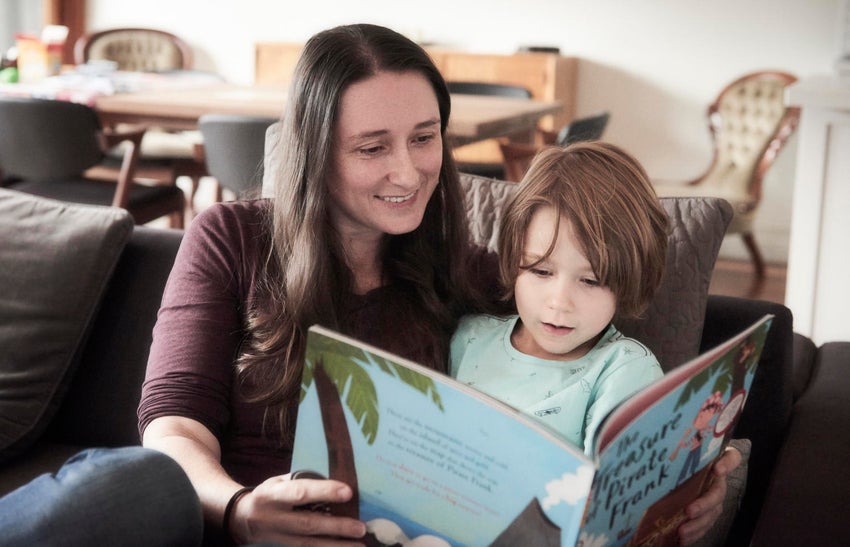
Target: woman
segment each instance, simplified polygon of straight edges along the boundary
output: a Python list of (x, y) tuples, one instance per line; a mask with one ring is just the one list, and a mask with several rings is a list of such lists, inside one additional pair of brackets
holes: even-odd
[[(309, 40), (296, 67), (282, 124), (274, 207), (265, 201), (218, 204), (201, 214), (187, 231), (166, 290), (154, 337), (139, 413), (144, 445), (168, 453), (182, 465), (198, 492), (209, 529), (218, 529), (224, 541), (300, 544), (317, 536), (329, 544), (356, 544), (366, 531), (362, 522), (323, 513), (297, 511), (298, 506), (346, 501), (353, 495), (348, 485), (332, 480), (289, 480), (293, 425), (307, 328), (316, 322), (443, 371), (450, 337), (460, 315), (487, 309), (496, 296), (496, 265), (493, 258), (469, 248), (457, 172), (444, 139), (450, 111), (449, 93), (437, 69), (422, 48), (392, 30), (372, 25), (351, 25), (323, 31)], [(718, 507), (719, 499), (709, 499), (703, 517)]]
[[(146, 446), (160, 449), (179, 460), (197, 487), (208, 522), (220, 523), (237, 542), (271, 540), (294, 545), (303, 534), (358, 538), (364, 534), (363, 524), (354, 520), (290, 512), (294, 505), (323, 501), (345, 501), (351, 494), (347, 486), (333, 481), (284, 481), (279, 477), (288, 471), (295, 404), (297, 400), (306, 329), (318, 322), (444, 371), (449, 338), (458, 316), (484, 304), (468, 268), (486, 268), (482, 253), (470, 254), (458, 178), (448, 147), (442, 145), (450, 109), (448, 91), (437, 69), (417, 45), (384, 28), (362, 25), (334, 29), (310, 39), (297, 66), (282, 127), (274, 209), (265, 201), (218, 205), (197, 218), (187, 233), (165, 293), (140, 406), (140, 426)], [(258, 486), (239, 500), (224, 523), (227, 501), (244, 485)], [(495, 281), (495, 269), (485, 276)]]

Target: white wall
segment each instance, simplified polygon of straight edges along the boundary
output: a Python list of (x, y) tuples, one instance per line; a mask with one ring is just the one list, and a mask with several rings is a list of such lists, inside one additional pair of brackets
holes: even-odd
[[(478, 52), (510, 53), (523, 44), (559, 46), (563, 54), (580, 57), (577, 114), (582, 115), (608, 109), (613, 115), (605, 137), (631, 150), (644, 164), (653, 179), (687, 179), (698, 175), (710, 161), (711, 149), (704, 116), (705, 108), (725, 84), (746, 71), (771, 68), (789, 71), (801, 77), (831, 71), (837, 50), (839, 0), (458, 0), (433, 0), (413, 3), (396, 0), (311, 0), (299, 3), (279, 0), (88, 0), (88, 19), (90, 30), (119, 26), (152, 26), (171, 31), (187, 39), (196, 50), (196, 68), (216, 70), (238, 84), (253, 80), (253, 44), (258, 41), (303, 41), (317, 31), (341, 23), (370, 22), (388, 25), (418, 40), (439, 43)], [(756, 224), (756, 234), (768, 261), (786, 261), (796, 142), (794, 138), (767, 177), (763, 209)], [(728, 238), (721, 253), (727, 256), (745, 256), (737, 238)]]
[(5, 53), (11, 47), (15, 45), (15, 36), (16, 32), (37, 33), (41, 30), (40, 22), (42, 19), (42, 5), (31, 0), (0, 0), (0, 53)]

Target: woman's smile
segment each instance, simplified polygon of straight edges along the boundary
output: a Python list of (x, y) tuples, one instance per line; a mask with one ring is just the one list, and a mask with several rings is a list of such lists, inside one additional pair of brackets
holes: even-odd
[(396, 204), (400, 204), (406, 202), (415, 196), (417, 192), (415, 191), (402, 196), (376, 196), (380, 199), (386, 202)]

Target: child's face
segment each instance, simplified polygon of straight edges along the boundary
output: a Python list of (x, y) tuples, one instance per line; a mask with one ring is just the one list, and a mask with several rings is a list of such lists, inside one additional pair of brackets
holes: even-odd
[(556, 214), (553, 208), (545, 207), (535, 212), (525, 237), (523, 264), (532, 264), (545, 254), (556, 235), (557, 239), (551, 255), (532, 269), (521, 269), (515, 283), (514, 293), (520, 319), (511, 340), (518, 351), (549, 360), (573, 360), (583, 356), (594, 346), (599, 336), (611, 321), (616, 310), (616, 297), (610, 289), (599, 285), (590, 263), (583, 254), (574, 236), (571, 222), (562, 217), (557, 234), (555, 234)]

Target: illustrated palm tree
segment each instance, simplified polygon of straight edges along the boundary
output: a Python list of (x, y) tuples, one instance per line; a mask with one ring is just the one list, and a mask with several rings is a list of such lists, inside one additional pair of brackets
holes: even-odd
[(736, 346), (719, 360), (689, 380), (685, 387), (675, 408), (677, 410), (689, 401), (692, 396), (706, 385), (712, 377), (716, 377), (711, 391), (716, 392), (733, 394), (744, 388), (745, 376), (749, 373), (753, 373), (760, 357), (759, 353), (754, 350), (757, 346), (754, 336), (766, 336), (767, 332), (763, 330), (756, 330), (753, 335)]
[[(311, 333), (302, 377), (301, 400), (305, 397), (308, 389), (315, 383), (328, 453), (328, 477), (349, 484), (353, 492), (352, 499), (345, 503), (331, 505), (331, 514), (359, 519), (359, 502), (358, 483), (352, 441), (345, 415), (343, 402), (355, 419), (367, 444), (373, 444), (378, 434), (380, 417), (378, 396), (370, 371), (376, 368), (386, 374), (393, 376), (430, 399), (443, 412), (444, 406), (433, 379), (390, 360), (323, 335)], [(554, 546), (560, 544), (560, 528), (546, 516), (535, 497), (493, 543), (491, 547), (526, 545)]]
[(432, 379), (363, 349), (355, 348), (331, 338), (311, 333), (311, 341), (308, 347), (304, 372), (302, 377), (301, 396), (302, 400), (311, 385), (315, 384), (320, 406), (323, 428), (327, 445), (329, 467), (328, 477), (346, 483), (351, 487), (354, 494), (349, 502), (332, 505), (331, 512), (336, 515), (359, 519), (359, 503), (358, 484), (352, 442), (344, 411), (343, 402), (355, 419), (366, 442), (371, 445), (378, 434), (380, 417), (377, 392), (368, 370), (376, 368), (384, 373), (394, 376), (431, 399), (439, 409), (443, 409), (442, 402)]

